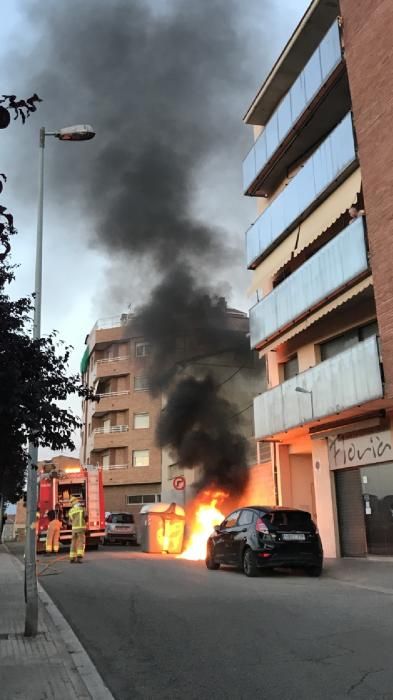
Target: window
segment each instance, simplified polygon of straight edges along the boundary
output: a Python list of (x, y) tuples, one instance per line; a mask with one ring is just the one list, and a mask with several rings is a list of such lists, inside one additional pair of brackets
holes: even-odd
[(296, 354), (294, 357), (290, 358), (287, 362), (283, 363), (284, 379), (285, 381), (295, 376), (299, 373), (298, 358)]
[(263, 516), (263, 521), (268, 525), (270, 525), (276, 528), (282, 528), (291, 530), (310, 531), (314, 531), (315, 527), (312, 521), (310, 513), (303, 511), (290, 510), (286, 511), (275, 511), (268, 513)]
[(151, 353), (151, 344), (146, 342), (137, 342), (135, 345), (135, 353), (136, 357), (146, 357), (150, 355)]
[(240, 511), (236, 511), (228, 516), (226, 520), (224, 522), (224, 528), (230, 528), (235, 526), (237, 522), (237, 521)]
[(138, 467), (149, 466), (149, 450), (133, 450), (132, 454), (133, 458), (133, 466)]
[(134, 429), (146, 429), (150, 427), (150, 417), (148, 413), (141, 413), (139, 414), (134, 414)]
[(271, 460), (271, 443), (266, 442), (262, 442), (258, 441), (257, 444), (257, 462), (260, 464), (272, 461)]
[(144, 375), (140, 376), (135, 376), (134, 379), (134, 390), (139, 391), (145, 391), (149, 389), (150, 385), (148, 377)]
[(378, 335), (378, 329), (377, 322), (374, 321), (364, 326), (352, 329), (323, 343), (320, 345), (321, 361), (328, 359), (337, 355), (360, 342), (374, 335)]
[(252, 524), (252, 523), (256, 517), (254, 512), (250, 510), (244, 510), (242, 511), (241, 511), (239, 519), (237, 524), (240, 526), (248, 525)]
[(114, 524), (134, 524), (134, 517), (132, 514), (122, 513), (115, 513), (107, 516), (106, 521), (106, 522)]
[(126, 497), (126, 504), (129, 505), (147, 504), (151, 503), (160, 502), (161, 500), (161, 494), (147, 494), (145, 495), (130, 495)]
[(321, 360), (322, 361), (329, 359), (354, 346), (359, 342), (357, 329), (353, 329), (344, 334), (329, 340), (320, 346)]

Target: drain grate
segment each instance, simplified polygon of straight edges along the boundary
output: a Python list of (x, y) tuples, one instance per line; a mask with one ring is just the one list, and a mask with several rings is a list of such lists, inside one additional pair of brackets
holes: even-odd
[(9, 638), (9, 634), (7, 633), (0, 633), (0, 640), (8, 640)]

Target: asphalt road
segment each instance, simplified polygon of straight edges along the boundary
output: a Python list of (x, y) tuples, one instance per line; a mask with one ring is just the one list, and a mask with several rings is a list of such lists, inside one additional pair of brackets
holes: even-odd
[(282, 573), (250, 579), (234, 570), (208, 571), (203, 564), (144, 554), (131, 548), (113, 547), (89, 553), (83, 565), (69, 565), (68, 560), (52, 564), (48, 571), (58, 571), (53, 575), (41, 575), (40, 581), (72, 626), (117, 700), (142, 699), (249, 699), (311, 700), (344, 698), (393, 699), (393, 595), (335, 580), (327, 576), (317, 579)]

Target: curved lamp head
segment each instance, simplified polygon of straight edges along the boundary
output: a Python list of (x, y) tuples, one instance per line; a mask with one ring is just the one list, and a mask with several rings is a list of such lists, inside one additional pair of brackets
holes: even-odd
[(85, 141), (94, 138), (95, 133), (91, 125), (84, 124), (82, 125), (74, 125), (69, 127), (65, 127), (59, 130), (55, 135), (59, 140), (66, 141)]

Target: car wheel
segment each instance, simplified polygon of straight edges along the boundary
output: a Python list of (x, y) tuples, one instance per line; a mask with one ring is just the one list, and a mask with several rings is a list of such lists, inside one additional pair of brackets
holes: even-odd
[(213, 550), (210, 548), (205, 561), (206, 565), (206, 567), (210, 570), (217, 570), (221, 567), (219, 563), (215, 561), (214, 557)]
[(256, 577), (258, 574), (258, 568), (255, 560), (255, 556), (252, 550), (248, 548), (245, 551), (243, 557), (243, 571), (247, 577)]
[(321, 563), (320, 565), (309, 567), (306, 568), (306, 572), (308, 576), (313, 577), (320, 577), (322, 573), (323, 567)]

